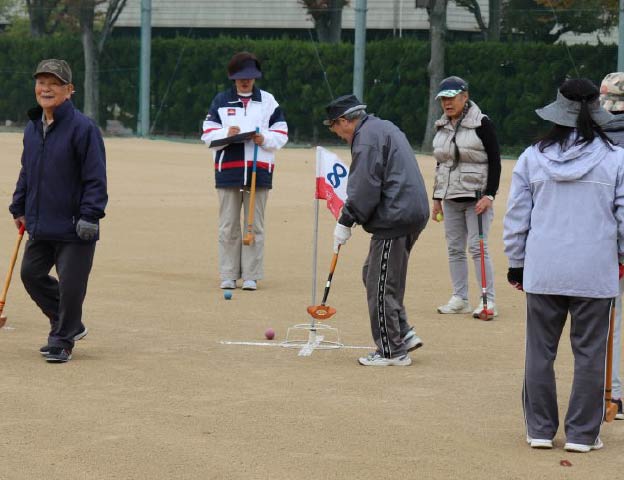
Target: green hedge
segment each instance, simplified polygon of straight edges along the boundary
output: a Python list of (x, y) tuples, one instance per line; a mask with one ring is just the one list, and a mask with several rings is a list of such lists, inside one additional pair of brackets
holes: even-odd
[[(352, 92), (353, 44), (324, 45), (295, 40), (251, 40), (231, 38), (202, 39), (180, 38), (154, 38), (152, 48), (151, 93), (151, 119), (157, 134), (199, 137), (202, 121), (215, 94), (229, 86), (224, 67), (233, 53), (240, 50), (254, 51), (263, 62), (264, 77), (258, 86), (272, 92), (284, 109), (293, 141), (298, 143), (336, 140), (321, 124), (325, 106), (333, 96)], [(566, 46), (529, 43), (449, 43), (446, 50), (447, 73), (464, 77), (470, 84), (472, 97), (496, 124), (501, 144), (510, 147), (527, 145), (544, 126), (534, 113), (535, 109), (553, 100), (558, 85), (567, 77), (587, 77), (599, 83), (603, 76), (616, 68), (617, 46)], [(366, 51), (365, 100), (369, 111), (398, 124), (414, 145), (419, 145), (424, 135), (427, 105), (429, 45), (425, 42), (405, 38), (368, 42)], [(34, 102), (31, 74), (39, 58), (65, 57), (73, 67), (76, 87), (75, 103), (82, 106), (83, 59), (79, 37), (54, 37), (41, 40), (0, 35), (0, 91), (0, 110), (6, 119), (19, 123), (26, 122), (25, 112)], [(108, 42), (101, 61), (101, 84), (100, 88), (101, 124), (115, 116), (130, 128), (135, 129), (138, 106), (138, 76), (139, 44), (137, 39), (115, 38)]]

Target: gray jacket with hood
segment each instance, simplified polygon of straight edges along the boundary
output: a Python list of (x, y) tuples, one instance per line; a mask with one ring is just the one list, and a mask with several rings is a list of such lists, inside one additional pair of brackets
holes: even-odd
[(609, 138), (616, 144), (620, 146), (624, 147), (624, 114), (619, 114), (614, 116), (613, 120), (612, 120), (604, 126), (602, 128)]
[(624, 150), (606, 145), (600, 138), (588, 144), (573, 145), (563, 150), (557, 145), (550, 146), (542, 153), (537, 146), (528, 147), (520, 157), (513, 171), (507, 211), (504, 221), (504, 244), (510, 267), (524, 267), (524, 290), (530, 293), (599, 298), (609, 298), (619, 296), (618, 273), (618, 259), (624, 257)]
[(348, 178), (347, 191), (348, 197), (343, 208), (339, 223), (349, 227), (356, 223), (361, 225), (368, 232), (373, 234), (373, 238), (382, 239), (394, 238), (412, 233), (420, 233), (425, 227), (429, 214), (428, 198), (424, 181), (413, 151), (403, 132), (391, 122), (367, 114), (357, 125), (351, 145), (352, 161)]

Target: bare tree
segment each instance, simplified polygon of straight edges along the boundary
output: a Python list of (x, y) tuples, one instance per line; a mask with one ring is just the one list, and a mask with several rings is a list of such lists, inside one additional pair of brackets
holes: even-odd
[(30, 25), (30, 32), (33, 37), (42, 37), (54, 32), (62, 15), (63, 5), (60, 5), (62, 0), (27, 0), (25, 1), (29, 17)]
[(320, 42), (335, 43), (339, 43), (341, 38), (342, 22), (342, 13), (343, 7), (349, 5), (349, 0), (298, 0), (306, 9), (308, 13), (313, 19), (318, 38)]
[(70, 11), (78, 20), (80, 27), (84, 58), (85, 69), (84, 88), (84, 103), (83, 110), (86, 115), (92, 118), (98, 123), (99, 117), (99, 58), (118, 18), (126, 4), (127, 0), (65, 0), (71, 3)]
[(446, 16), (448, 0), (428, 0), (428, 5), (427, 10), (429, 15), (430, 25), (430, 34), (431, 52), (430, 61), (428, 65), (429, 83), (429, 94), (428, 111), (425, 135), (422, 146), (422, 150), (428, 152), (433, 151), (432, 142), (435, 134), (434, 129), (434, 124), (441, 114), (441, 108), (439, 102), (435, 98), (438, 86), (444, 77), (445, 65), (445, 52)]
[(489, 20), (487, 26), (485, 23), (478, 0), (455, 0), (457, 5), (466, 9), (473, 14), (484, 40), (496, 41), (500, 41), (501, 8), (501, 0), (489, 0), (488, 3)]

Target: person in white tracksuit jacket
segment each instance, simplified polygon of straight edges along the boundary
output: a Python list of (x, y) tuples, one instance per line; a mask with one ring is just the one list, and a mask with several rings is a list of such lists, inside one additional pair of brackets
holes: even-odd
[(527, 312), (525, 374), (523, 400), (528, 442), (533, 448), (551, 448), (559, 424), (554, 366), (559, 340), (569, 312), (571, 318), (570, 339), (574, 356), (574, 379), (565, 422), (566, 443), (564, 448), (569, 451), (586, 452), (603, 447), (599, 434), (603, 416), (606, 349), (612, 300), (619, 294), (618, 275), (618, 259), (624, 259), (624, 150), (613, 146), (601, 127), (613, 117), (598, 105), (599, 90), (590, 80), (572, 79), (563, 83), (558, 92), (556, 101), (536, 111), (540, 117), (554, 123), (550, 132), (522, 153), (514, 169), (504, 224), (505, 252), (509, 260), (508, 281), (526, 292)]

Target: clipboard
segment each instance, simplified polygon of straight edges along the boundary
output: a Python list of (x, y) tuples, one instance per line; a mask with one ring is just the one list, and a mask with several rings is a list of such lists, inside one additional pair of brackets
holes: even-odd
[(256, 134), (256, 130), (241, 133), (228, 137), (221, 139), (215, 140), (210, 143), (209, 148), (222, 146), (231, 144), (236, 143), (242, 143), (247, 140), (251, 138)]

